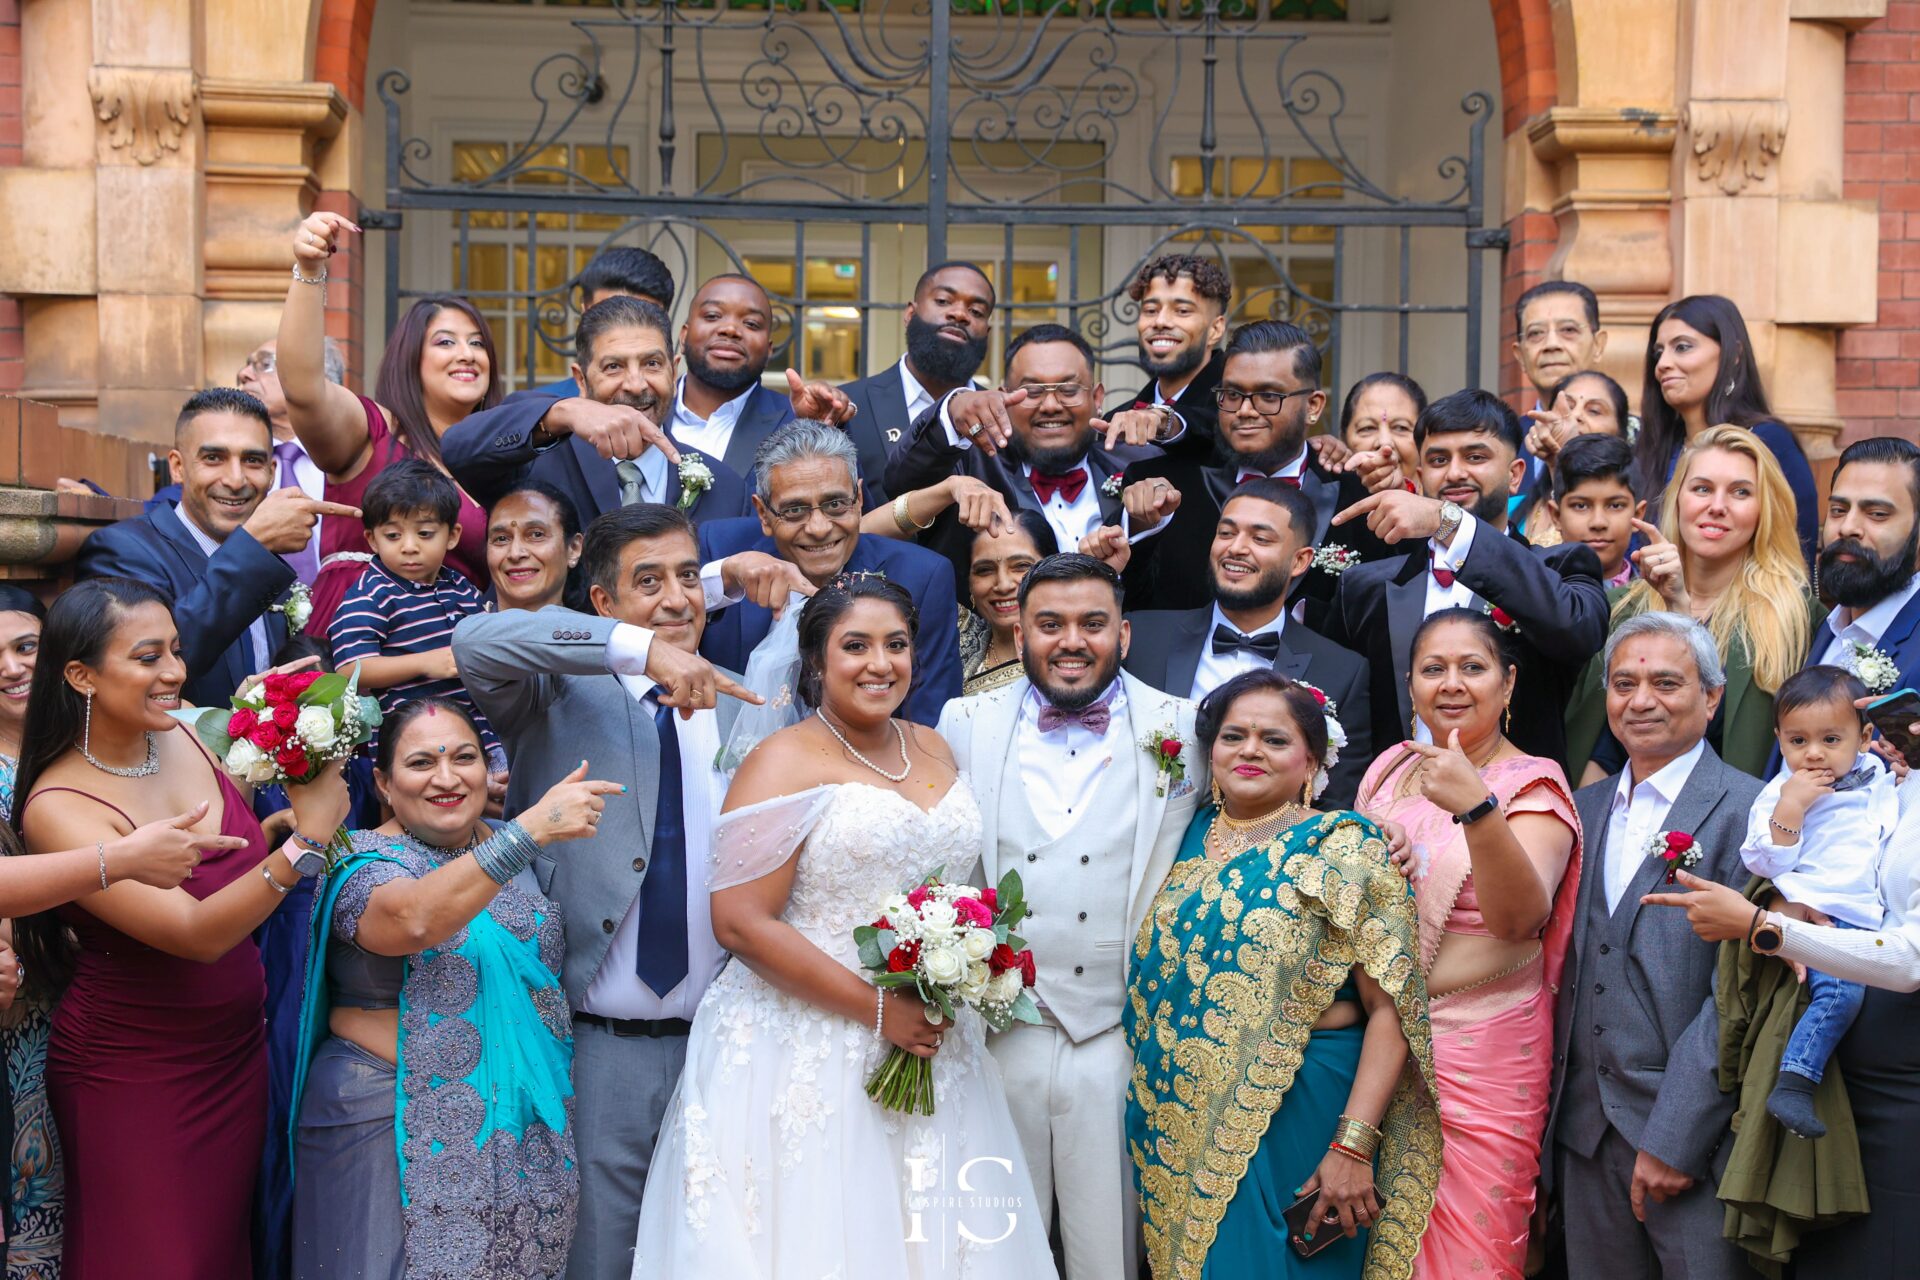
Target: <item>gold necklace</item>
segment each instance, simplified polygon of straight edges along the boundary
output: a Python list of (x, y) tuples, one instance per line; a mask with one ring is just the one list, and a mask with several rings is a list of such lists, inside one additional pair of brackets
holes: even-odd
[(1269, 840), (1280, 831), (1291, 825), (1295, 814), (1306, 812), (1298, 802), (1287, 801), (1274, 811), (1253, 819), (1239, 820), (1230, 817), (1223, 806), (1210, 824), (1202, 844), (1211, 860), (1223, 860)]

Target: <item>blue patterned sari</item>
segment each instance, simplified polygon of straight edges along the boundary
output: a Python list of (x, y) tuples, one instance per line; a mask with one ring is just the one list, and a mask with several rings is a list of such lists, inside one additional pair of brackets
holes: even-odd
[[(572, 1128), (572, 1019), (558, 975), (564, 948), (561, 917), (554, 905), (516, 880), (502, 888), (485, 910), (440, 946), (406, 957), (400, 993), (392, 1152), (397, 1158), (406, 1261), (404, 1276), (556, 1276), (564, 1270), (577, 1210), (578, 1182)], [(345, 946), (333, 926), (336, 911), (357, 918), (373, 888), (387, 880), (423, 876), (456, 855), (364, 830), (353, 834), (354, 852), (331, 873), (316, 899), (295, 1097), (303, 1097), (316, 1050), (328, 1036), (328, 950)], [(298, 1151), (300, 1107), (289, 1135)], [(377, 1221), (388, 1210), (368, 1205), (362, 1211)]]
[[(1388, 863), (1384, 839), (1373, 823), (1349, 811), (1315, 816), (1223, 862), (1208, 858), (1203, 839), (1218, 809), (1206, 805), (1195, 815), (1181, 850), (1136, 939), (1124, 1026), (1136, 1058), (1125, 1118), (1154, 1280), (1234, 1280), (1247, 1276), (1400, 1280), (1409, 1275), (1442, 1168), (1424, 979), (1417, 966), (1417, 925), (1410, 888)], [(1320, 1163), (1353, 1084), (1365, 1026), (1314, 1032), (1313, 1025), (1335, 999), (1357, 1000), (1351, 974), (1362, 970), (1395, 1001), (1412, 1056), (1383, 1121), (1375, 1176), (1383, 1212), (1372, 1230), (1303, 1261), (1289, 1248), (1282, 1214)]]

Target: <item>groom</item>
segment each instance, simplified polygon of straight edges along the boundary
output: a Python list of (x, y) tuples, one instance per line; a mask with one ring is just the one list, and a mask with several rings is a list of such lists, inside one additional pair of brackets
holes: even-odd
[[(991, 1041), (1044, 1219), (1050, 1228), (1053, 1202), (1060, 1206), (1067, 1280), (1133, 1280), (1138, 1258), (1138, 1201), (1122, 1126), (1133, 1059), (1120, 1025), (1131, 940), (1171, 864), (1208, 779), (1193, 742), (1194, 707), (1120, 672), (1128, 638), (1118, 574), (1102, 562), (1080, 554), (1058, 554), (1039, 561), (1020, 586), (1018, 632), (1026, 678), (992, 692), (948, 703), (938, 728), (978, 798), (984, 821), (983, 883), (1017, 869), (1034, 912), (1021, 931), (1036, 957), (1041, 1025), (1017, 1024)], [(1142, 743), (1149, 737), (1178, 744), (1169, 768)]]

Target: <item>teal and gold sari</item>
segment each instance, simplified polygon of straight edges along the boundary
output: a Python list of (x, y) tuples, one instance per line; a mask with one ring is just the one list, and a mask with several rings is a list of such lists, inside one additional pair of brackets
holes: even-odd
[[(1224, 862), (1208, 858), (1202, 840), (1217, 810), (1209, 805), (1196, 814), (1173, 868), (1136, 938), (1124, 1026), (1136, 1057), (1125, 1117), (1154, 1280), (1203, 1280), (1250, 1275), (1402, 1280), (1410, 1274), (1441, 1171), (1441, 1148), (1424, 980), (1417, 965), (1417, 924), (1411, 891), (1388, 861), (1384, 838), (1371, 822), (1349, 811), (1315, 816)], [(1383, 1211), (1373, 1229), (1304, 1261), (1290, 1250), (1282, 1214), (1324, 1157), (1356, 1072), (1365, 1025), (1315, 1032), (1312, 1026), (1335, 999), (1357, 1000), (1350, 974), (1357, 966), (1394, 999), (1412, 1055), (1384, 1119), (1375, 1173)]]

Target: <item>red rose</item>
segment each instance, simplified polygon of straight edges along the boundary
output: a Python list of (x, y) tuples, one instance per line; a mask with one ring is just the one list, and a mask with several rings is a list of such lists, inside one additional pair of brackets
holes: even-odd
[(1016, 956), (1017, 964), (1022, 976), (1023, 986), (1030, 987), (1034, 986), (1037, 980), (1037, 974), (1034, 960), (1030, 950), (1023, 950)]
[(1498, 606), (1491, 606), (1491, 616), (1496, 625), (1504, 629), (1511, 629), (1514, 625), (1514, 621), (1508, 613)]
[(261, 720), (247, 735), (248, 740), (263, 752), (271, 753), (279, 748), (285, 740), (286, 734), (270, 720)]
[(277, 673), (266, 676), (263, 683), (265, 697), (269, 703), (276, 703), (284, 700), (288, 696), (289, 676)]
[(1308, 690), (1315, 700), (1317, 705), (1324, 707), (1327, 702), (1327, 698), (1323, 691), (1308, 685)]
[(290, 743), (280, 748), (274, 755), (275, 762), (291, 777), (297, 778), (305, 773), (308, 765), (308, 758), (305, 748), (299, 745)]
[(1010, 968), (1016, 967), (1019, 962), (1018, 957), (1009, 944), (1002, 943), (995, 946), (988, 959), (991, 972), (996, 975)]
[(1693, 837), (1689, 834), (1681, 832), (1668, 833), (1667, 840), (1669, 849), (1676, 853), (1683, 854), (1692, 848), (1695, 842)]
[(978, 895), (980, 901), (991, 910), (998, 911), (997, 890), (993, 888), (981, 889)]
[(287, 685), (289, 697), (296, 698), (307, 691), (324, 673), (316, 671), (306, 671), (289, 676)]
[(884, 915), (873, 922), (872, 927), (879, 930), (890, 930), (892, 927), (888, 918)]
[(922, 884), (908, 893), (907, 898), (908, 904), (917, 911), (921, 909), (930, 896), (931, 892), (930, 885)]
[(1160, 743), (1160, 754), (1169, 759), (1173, 759), (1179, 755), (1184, 744), (1178, 738), (1164, 738)]
[(296, 724), (300, 708), (290, 701), (273, 706), (271, 713), (271, 718), (274, 725), (284, 732), (291, 732)]
[(227, 728), (228, 737), (237, 739), (247, 737), (258, 722), (258, 717), (252, 710), (241, 709), (235, 711), (230, 717)]
[(919, 957), (920, 944), (916, 941), (898, 944), (887, 956), (887, 968), (890, 973), (903, 973), (913, 969)]

